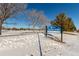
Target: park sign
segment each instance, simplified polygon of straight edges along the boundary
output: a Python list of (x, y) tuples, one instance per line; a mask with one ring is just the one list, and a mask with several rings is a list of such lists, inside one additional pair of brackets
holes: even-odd
[(45, 34), (46, 38), (48, 35), (53, 36), (54, 36), (54, 33), (60, 33), (61, 37), (61, 38), (60, 42), (63, 42), (63, 33), (62, 26), (61, 26), (49, 25), (51, 26), (46, 26), (45, 29)]
[(60, 26), (50, 25), (48, 26), (47, 27), (48, 31), (61, 31), (61, 27)]

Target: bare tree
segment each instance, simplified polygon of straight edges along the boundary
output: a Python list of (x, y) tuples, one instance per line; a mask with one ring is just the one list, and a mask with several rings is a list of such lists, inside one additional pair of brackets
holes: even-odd
[(43, 11), (41, 11), (31, 10), (28, 14), (28, 18), (31, 22), (31, 24), (33, 27), (34, 30), (35, 26), (39, 26), (40, 27), (50, 24), (50, 22), (44, 14)]
[[(35, 26), (37, 27), (41, 26), (39, 27), (44, 26), (46, 26), (44, 25), (50, 24), (50, 23), (47, 18), (42, 11), (31, 10), (28, 14), (28, 18), (31, 22), (31, 24), (33, 27), (34, 30)], [(38, 37), (39, 48), (40, 52), (40, 56), (42, 56), (42, 52), (40, 40), (38, 31), (37, 33)]]
[(11, 17), (18, 16), (16, 14), (25, 10), (26, 8), (26, 4), (22, 4), (21, 2), (21, 4), (15, 3), (0, 3), (0, 34), (1, 36), (2, 25), (5, 21), (6, 20)]

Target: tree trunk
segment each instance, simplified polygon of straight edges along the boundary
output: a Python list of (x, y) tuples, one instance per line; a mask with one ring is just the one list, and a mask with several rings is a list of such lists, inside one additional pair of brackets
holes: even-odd
[(0, 20), (0, 36), (2, 33), (1, 34), (2, 31), (2, 20)]
[(0, 36), (1, 34), (1, 28), (0, 30)]

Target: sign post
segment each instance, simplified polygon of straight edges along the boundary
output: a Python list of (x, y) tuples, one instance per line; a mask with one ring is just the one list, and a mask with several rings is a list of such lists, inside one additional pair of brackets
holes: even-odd
[(45, 35), (47, 38), (47, 30), (48, 32), (47, 26), (45, 26)]
[(63, 42), (63, 22), (61, 20), (61, 42)]

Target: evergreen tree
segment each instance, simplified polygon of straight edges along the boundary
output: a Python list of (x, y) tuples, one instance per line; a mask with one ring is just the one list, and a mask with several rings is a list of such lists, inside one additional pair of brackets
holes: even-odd
[(51, 21), (51, 24), (54, 25), (58, 26), (62, 26), (63, 30), (66, 31), (75, 31), (76, 29), (76, 28), (71, 18), (67, 17), (64, 13), (59, 14), (57, 17), (56, 15), (56, 19), (53, 21)]

